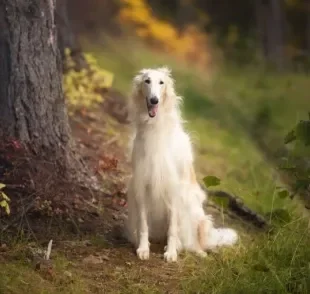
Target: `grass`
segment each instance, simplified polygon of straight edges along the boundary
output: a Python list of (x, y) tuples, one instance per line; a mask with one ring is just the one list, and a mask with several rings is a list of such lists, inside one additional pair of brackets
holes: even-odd
[[(219, 255), (213, 263), (213, 268), (211, 264), (207, 267), (202, 265), (199, 270), (195, 269), (195, 275), (182, 283), (182, 288), (185, 293), (293, 293), (308, 293), (310, 289), (309, 246), (306, 245), (310, 240), (306, 226), (300, 221), (288, 225), (279, 229), (275, 235), (266, 235), (259, 241), (241, 246), (236, 251), (229, 251), (224, 254)], [(290, 235), (289, 239), (286, 237)]]
[[(61, 249), (54, 251), (55, 269), (55, 279), (51, 280), (45, 279), (21, 258), (10, 259), (0, 266), (0, 293), (207, 293), (211, 294), (220, 293), (310, 293), (310, 238), (307, 220), (303, 218), (293, 202), (287, 199), (279, 199), (276, 187), (283, 184), (277, 170), (275, 154), (283, 147), (283, 137), (299, 119), (306, 117), (310, 107), (310, 85), (307, 77), (300, 75), (267, 73), (258, 67), (250, 66), (241, 70), (232, 68), (220, 70), (211, 74), (207, 71), (199, 71), (167, 55), (152, 51), (130, 39), (119, 41), (107, 39), (102, 47), (84, 42), (85, 48), (97, 58), (101, 66), (115, 74), (115, 88), (125, 94), (129, 92), (132, 76), (141, 68), (168, 64), (172, 68), (177, 84), (178, 92), (184, 96), (183, 114), (187, 120), (186, 128), (191, 135), (195, 145), (197, 158), (196, 163), (200, 178), (206, 175), (217, 175), (221, 180), (221, 188), (240, 195), (248, 205), (261, 213), (268, 215), (275, 227), (269, 233), (240, 231), (241, 240), (239, 245), (208, 256), (204, 261), (190, 254), (182, 254), (177, 265), (167, 265), (157, 254), (153, 253), (149, 262), (139, 262), (128, 248), (107, 248), (102, 240), (93, 240), (93, 247), (84, 250), (84, 254), (103, 252), (110, 257), (104, 264), (93, 268), (83, 264), (79, 254), (71, 256), (76, 249), (72, 248), (67, 252)], [(73, 280), (69, 283), (64, 276), (65, 271), (72, 272)], [(284, 210), (284, 219), (277, 217)]]
[[(77, 270), (73, 268), (68, 260), (59, 254), (53, 260), (53, 275), (49, 275), (43, 271), (36, 271), (31, 265), (30, 267), (28, 261), (20, 256), (14, 258), (1, 264), (0, 273), (0, 293), (2, 294), (13, 293), (11, 294), (30, 293), (36, 294), (51, 293), (76, 294), (85, 293), (88, 285), (85, 280), (81, 279), (81, 276), (77, 276)], [(66, 275), (70, 272), (70, 276)]]

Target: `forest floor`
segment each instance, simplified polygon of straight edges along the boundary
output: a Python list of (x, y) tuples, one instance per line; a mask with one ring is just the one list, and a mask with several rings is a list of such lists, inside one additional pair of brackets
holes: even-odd
[[(40, 225), (34, 226), (30, 225), (32, 234), (31, 240), (22, 236), (22, 233), (9, 243), (2, 242), (0, 249), (0, 260), (2, 264), (0, 271), (0, 293), (154, 293), (180, 293), (180, 282), (195, 271), (195, 267), (205, 266), (205, 262), (192, 255), (181, 255), (180, 261), (176, 264), (167, 264), (163, 259), (163, 246), (154, 244), (151, 248), (152, 253), (149, 261), (139, 261), (132, 247), (123, 236), (123, 219), (126, 212), (126, 179), (130, 173), (126, 157), (126, 144), (128, 136), (125, 101), (121, 94), (113, 91), (106, 97), (105, 102), (91, 111), (80, 111), (70, 118), (73, 134), (83, 158), (98, 177), (102, 185), (103, 193), (93, 193), (90, 201), (78, 197), (74, 200), (75, 210), (74, 218), (67, 220), (68, 224), (63, 225), (63, 230), (59, 229), (60, 220), (54, 215), (45, 223), (40, 219)], [(50, 265), (39, 264), (39, 252), (45, 251), (50, 237), (53, 241)], [(246, 231), (252, 228), (245, 223), (243, 225), (225, 214), (225, 221), (238, 228), (242, 226)], [(224, 215), (219, 210), (208, 206), (208, 210), (220, 223)], [(216, 253), (210, 255), (209, 261), (214, 261), (218, 258)], [(29, 216), (29, 223), (33, 224), (36, 220), (36, 216)], [(57, 231), (52, 229), (57, 226)], [(49, 236), (45, 233), (50, 232)]]

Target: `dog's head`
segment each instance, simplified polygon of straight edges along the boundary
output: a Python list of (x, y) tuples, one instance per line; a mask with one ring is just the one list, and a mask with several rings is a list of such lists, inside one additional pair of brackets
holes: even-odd
[(149, 117), (154, 118), (157, 114), (161, 107), (165, 104), (167, 99), (171, 98), (174, 94), (175, 97), (174, 90), (173, 81), (171, 77), (170, 70), (167, 68), (160, 68), (156, 69), (142, 69), (134, 79), (134, 89), (135, 97), (133, 97), (136, 101), (133, 103), (140, 105), (141, 110), (147, 111)]

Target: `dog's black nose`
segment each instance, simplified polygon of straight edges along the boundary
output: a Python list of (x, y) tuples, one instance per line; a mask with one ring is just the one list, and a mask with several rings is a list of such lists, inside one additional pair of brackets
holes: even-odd
[(151, 104), (154, 105), (158, 104), (159, 101), (157, 97), (152, 97), (150, 100)]

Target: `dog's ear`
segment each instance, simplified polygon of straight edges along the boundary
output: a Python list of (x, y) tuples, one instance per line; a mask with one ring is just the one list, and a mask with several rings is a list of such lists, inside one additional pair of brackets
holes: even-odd
[(171, 75), (171, 69), (165, 66), (164, 67), (160, 67), (158, 70), (162, 72), (168, 76), (170, 77)]
[(148, 69), (144, 69), (140, 70), (134, 78), (134, 84), (136, 84), (136, 85), (141, 83), (143, 75), (147, 73)]

